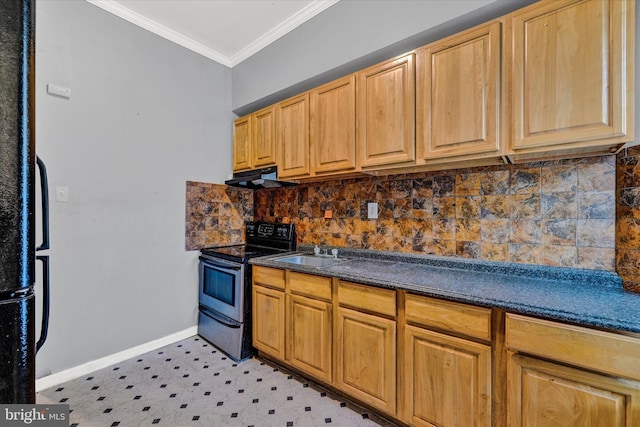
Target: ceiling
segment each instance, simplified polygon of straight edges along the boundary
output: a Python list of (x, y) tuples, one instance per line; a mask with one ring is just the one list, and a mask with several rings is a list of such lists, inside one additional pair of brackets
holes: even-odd
[(306, 21), (340, 0), (87, 0), (88, 2), (158, 35), (229, 67), (233, 67)]

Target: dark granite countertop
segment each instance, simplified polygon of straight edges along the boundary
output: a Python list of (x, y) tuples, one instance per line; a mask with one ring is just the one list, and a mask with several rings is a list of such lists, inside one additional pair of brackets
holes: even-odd
[[(640, 333), (640, 294), (624, 291), (620, 277), (615, 273), (600, 271), (454, 258), (341, 248), (339, 256), (348, 259), (323, 268), (284, 263), (276, 261), (281, 255), (251, 259), (252, 264), (332, 277), (380, 287), (405, 290), (429, 296), (487, 307), (494, 307), (517, 313), (600, 328)], [(301, 245), (298, 252), (313, 253), (312, 246)]]

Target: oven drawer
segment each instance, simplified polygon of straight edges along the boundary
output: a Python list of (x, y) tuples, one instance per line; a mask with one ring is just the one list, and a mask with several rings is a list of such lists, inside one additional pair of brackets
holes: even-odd
[(253, 266), (253, 283), (268, 287), (277, 289), (284, 290), (285, 286), (285, 270), (259, 266)]

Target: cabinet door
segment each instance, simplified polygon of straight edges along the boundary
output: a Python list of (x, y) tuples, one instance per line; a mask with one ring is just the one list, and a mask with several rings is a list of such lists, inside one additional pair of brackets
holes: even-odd
[(252, 165), (251, 142), (251, 125), (250, 116), (246, 116), (235, 120), (234, 125), (233, 154), (233, 171), (238, 171), (251, 169)]
[(310, 172), (310, 163), (309, 158), (310, 154), (309, 143), (309, 96), (306, 92), (305, 94), (289, 99), (278, 104), (277, 147), (279, 151), (278, 172), (279, 178), (288, 178), (309, 176)]
[(415, 161), (415, 75), (414, 52), (410, 54), (370, 67), (358, 73), (357, 99), (357, 136), (361, 166), (366, 167), (407, 163)]
[(612, 427), (630, 427), (640, 425), (640, 382), (601, 375), (510, 353), (508, 360), (508, 425), (512, 427), (534, 426), (539, 427), (603, 426)]
[(253, 317), (252, 321), (253, 337), (253, 344), (255, 348), (281, 360), (285, 359), (285, 297), (284, 292), (259, 286), (253, 285)]
[(264, 167), (276, 164), (276, 151), (275, 128), (275, 108), (272, 106), (252, 114), (252, 123), (251, 128), (252, 132), (253, 158), (253, 167)]
[(584, 153), (599, 145), (630, 141), (633, 135), (633, 86), (634, 2), (623, 0), (564, 0), (537, 3), (510, 16), (513, 55), (508, 62), (512, 69), (513, 150), (549, 152), (569, 148), (582, 148)]
[(417, 78), (416, 98), (417, 120), (417, 143), (418, 157), (422, 159), (446, 159), (454, 156), (469, 155), (495, 154), (500, 152), (499, 124), (500, 70), (501, 59), (500, 22), (494, 22), (441, 40), (417, 50), (416, 68)]
[(337, 340), (337, 375), (336, 384), (338, 388), (361, 401), (387, 413), (395, 416), (396, 406), (396, 330), (395, 321), (340, 307), (338, 311)]
[(287, 360), (291, 365), (327, 383), (332, 383), (332, 339), (331, 304), (326, 302), (316, 300), (296, 295), (287, 295), (287, 303), (289, 312), (288, 331), (288, 341), (289, 345)]
[(324, 173), (356, 169), (356, 151), (355, 128), (356, 124), (355, 91), (356, 82), (355, 75), (351, 75), (332, 82), (312, 91), (310, 95), (311, 107), (311, 126), (310, 141), (313, 152), (313, 169), (315, 173)]
[(405, 422), (413, 426), (446, 427), (488, 427), (491, 423), (491, 350), (490, 346), (441, 334), (412, 326), (407, 326), (405, 330), (404, 378), (405, 384), (406, 411)]

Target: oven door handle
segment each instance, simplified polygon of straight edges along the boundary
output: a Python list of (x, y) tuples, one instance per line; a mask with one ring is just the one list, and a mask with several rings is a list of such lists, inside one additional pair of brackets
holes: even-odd
[(201, 256), (200, 255), (199, 260), (211, 266), (216, 267), (232, 270), (239, 270), (243, 267), (241, 265), (233, 264), (229, 264), (218, 261), (215, 261), (210, 258), (209, 258)]
[(208, 316), (212, 318), (222, 324), (228, 327), (237, 329), (243, 325), (241, 323), (220, 314), (216, 312), (201, 304), (199, 306), (199, 310)]

